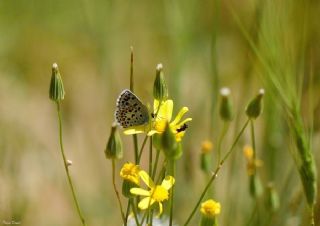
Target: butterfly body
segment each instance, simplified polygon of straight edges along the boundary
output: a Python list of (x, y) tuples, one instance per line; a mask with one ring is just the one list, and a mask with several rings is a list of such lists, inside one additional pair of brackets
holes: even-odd
[(128, 128), (134, 126), (142, 125), (148, 123), (149, 121), (149, 113), (147, 107), (144, 105), (142, 103), (136, 95), (129, 90), (125, 88), (120, 94), (117, 100), (116, 106), (115, 117), (116, 121), (124, 128)]

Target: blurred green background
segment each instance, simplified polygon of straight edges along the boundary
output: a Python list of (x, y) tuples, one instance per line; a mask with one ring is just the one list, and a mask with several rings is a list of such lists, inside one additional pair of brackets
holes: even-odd
[[(265, 80), (266, 73), (248, 42), (247, 36), (259, 47), (259, 52), (270, 61), (279, 74), (290, 71), (293, 79), (300, 82), (301, 92), (301, 110), (307, 130), (314, 126), (312, 137), (313, 151), (319, 164), (320, 128), (319, 114), (320, 110), (320, 25), (319, 21), (320, 5), (318, 1), (263, 1), (253, 0), (235, 1), (203, 0), (165, 1), (128, 0), (108, 1), (98, 0), (64, 1), (34, 0), (0, 1), (0, 223), (13, 220), (25, 225), (80, 225), (71, 197), (59, 151), (56, 106), (48, 99), (48, 93), (52, 63), (57, 62), (64, 81), (66, 96), (62, 106), (64, 125), (64, 138), (67, 157), (73, 161), (71, 172), (83, 212), (89, 225), (121, 225), (121, 219), (111, 183), (111, 163), (105, 159), (104, 150), (112, 123), (116, 99), (122, 90), (129, 87), (130, 45), (134, 48), (135, 93), (146, 103), (152, 104), (152, 89), (156, 65), (162, 62), (170, 94), (175, 104), (174, 109), (175, 113), (183, 106), (189, 106), (188, 116), (193, 117), (184, 139), (184, 154), (178, 165), (175, 217), (178, 224), (183, 223), (193, 207), (206, 181), (206, 176), (200, 171), (199, 158), (202, 140), (211, 139), (215, 145), (222, 127), (218, 115), (218, 93), (221, 86), (231, 87), (236, 115), (222, 149), (227, 149), (245, 119), (244, 111), (246, 104), (261, 86), (266, 90), (264, 114), (256, 121), (258, 157), (265, 163), (260, 170), (263, 185), (273, 182), (280, 197), (280, 209), (274, 213), (263, 212), (261, 219), (266, 219), (259, 225), (307, 225), (308, 213), (303, 191), (291, 152), (294, 147), (279, 98), (271, 85)], [(222, 203), (222, 213), (219, 219), (220, 225), (250, 225), (250, 217), (254, 214), (255, 202), (250, 196), (242, 147), (250, 142), (250, 135), (248, 130), (214, 184), (214, 199)], [(122, 136), (125, 144), (125, 158), (117, 166), (126, 161), (133, 161), (132, 138)], [(320, 221), (319, 205), (316, 207), (316, 222)], [(197, 225), (198, 214), (191, 225)], [(142, 168), (148, 164), (144, 158)]]

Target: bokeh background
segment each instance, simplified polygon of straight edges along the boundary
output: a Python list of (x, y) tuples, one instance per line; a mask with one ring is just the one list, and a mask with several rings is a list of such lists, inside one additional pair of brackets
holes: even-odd
[[(280, 208), (274, 213), (263, 213), (264, 225), (306, 225), (309, 215), (298, 173), (292, 155), (294, 148), (279, 96), (263, 76), (267, 76), (247, 37), (259, 47), (259, 53), (274, 60), (270, 63), (280, 72), (277, 77), (290, 71), (293, 79), (300, 82), (301, 92), (301, 111), (307, 130), (314, 127), (311, 141), (316, 160), (319, 164), (320, 128), (320, 75), (320, 25), (319, 21), (320, 5), (318, 1), (263, 1), (259, 0), (227, 1), (222, 0), (202, 1), (193, 0), (173, 1), (120, 0), (116, 1), (96, 0), (66, 1), (34, 0), (6, 1), (0, 1), (0, 223), (13, 220), (24, 225), (80, 225), (71, 197), (59, 150), (57, 117), (55, 105), (48, 97), (52, 63), (57, 62), (64, 81), (66, 96), (62, 105), (64, 138), (67, 157), (73, 161), (71, 172), (83, 212), (89, 225), (122, 225), (115, 195), (111, 183), (111, 162), (105, 159), (104, 151), (114, 114), (116, 98), (122, 90), (129, 87), (130, 55), (130, 45), (134, 50), (134, 67), (135, 93), (146, 103), (152, 104), (152, 89), (156, 65), (162, 62), (170, 94), (175, 104), (175, 113), (183, 106), (189, 106), (188, 116), (193, 117), (183, 142), (184, 153), (178, 164), (175, 217), (178, 224), (183, 223), (193, 207), (207, 179), (200, 169), (199, 158), (202, 140), (211, 139), (215, 146), (222, 126), (217, 110), (219, 89), (224, 86), (231, 87), (234, 104), (235, 116), (222, 148), (226, 151), (245, 120), (244, 110), (247, 103), (262, 86), (266, 90), (264, 114), (256, 121), (258, 157), (265, 163), (260, 170), (262, 184), (266, 186), (272, 180), (280, 198)], [(251, 216), (255, 214), (255, 201), (250, 197), (245, 159), (242, 154), (242, 147), (251, 141), (248, 129), (214, 184), (214, 199), (222, 203), (222, 213), (219, 219), (220, 225), (250, 225)], [(132, 138), (122, 136), (125, 147), (125, 158), (118, 163), (118, 168), (126, 161), (133, 161)], [(319, 206), (316, 207), (316, 222), (320, 221)], [(199, 213), (190, 225), (198, 225)], [(146, 159), (142, 159), (142, 167), (146, 166)], [(119, 189), (122, 181), (118, 177)], [(286, 70), (289, 63), (292, 70)]]

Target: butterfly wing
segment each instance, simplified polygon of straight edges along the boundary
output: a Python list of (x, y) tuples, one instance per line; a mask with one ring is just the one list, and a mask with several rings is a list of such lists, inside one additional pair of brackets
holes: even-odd
[(146, 106), (142, 104), (138, 97), (129, 90), (125, 89), (119, 96), (117, 100), (115, 115), (116, 121), (124, 128), (146, 124), (149, 120), (149, 115), (148, 110)]

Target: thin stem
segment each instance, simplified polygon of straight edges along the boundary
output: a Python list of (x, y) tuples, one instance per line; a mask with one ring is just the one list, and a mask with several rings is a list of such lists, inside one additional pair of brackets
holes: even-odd
[(152, 176), (153, 157), (152, 154), (153, 156), (153, 151), (152, 144), (153, 146), (152, 141), (152, 135), (150, 138), (149, 154), (149, 175)]
[[(169, 226), (172, 226), (173, 218), (173, 211), (174, 207), (173, 209), (174, 199), (174, 187), (176, 186), (172, 186), (171, 191), (170, 207), (170, 217)], [(175, 160), (173, 160), (171, 161), (172, 167), (172, 177), (175, 178)]]
[(134, 151), (135, 160), (135, 164), (139, 164), (140, 159), (139, 156), (138, 140), (138, 139), (136, 134), (133, 134)]
[(156, 157), (154, 167), (152, 173), (152, 179), (154, 180), (156, 174), (159, 158), (160, 154), (160, 150), (158, 149), (156, 149)]
[[(134, 91), (134, 85), (133, 68), (133, 48), (131, 45), (130, 50), (131, 50), (130, 59), (130, 89), (133, 93)], [(138, 144), (138, 139), (136, 134), (133, 135), (134, 150), (135, 164), (138, 164), (140, 160), (138, 156), (139, 156), (138, 149), (139, 151)]]
[(218, 94), (219, 81), (218, 64), (217, 65), (218, 58), (217, 43), (217, 39), (219, 32), (219, 24), (220, 16), (221, 4), (221, 0), (215, 0), (214, 3), (214, 14), (212, 31), (211, 42), (211, 60), (210, 64), (211, 68), (211, 73), (210, 75), (212, 87), (211, 92), (212, 97), (211, 99), (210, 114), (209, 131), (209, 135), (210, 139), (213, 137), (214, 129), (215, 114), (214, 113), (216, 109), (216, 106)]
[(128, 222), (128, 219), (130, 211), (130, 198), (127, 203), (126, 213), (125, 218), (125, 222)]
[(129, 205), (131, 206), (133, 213), (136, 225), (139, 226), (140, 226), (137, 215), (137, 211), (135, 207), (133, 198), (130, 198), (129, 201)]
[(248, 119), (245, 123), (244, 125), (237, 136), (229, 150), (224, 157), (220, 162), (216, 169), (212, 175), (210, 179), (200, 197), (194, 208), (188, 218), (184, 225), (184, 226), (188, 225), (190, 221), (194, 215), (201, 202), (210, 186), (214, 180), (217, 176), (217, 175), (225, 161), (226, 161), (234, 149), (241, 136), (242, 135), (250, 120)]
[(77, 212), (81, 221), (83, 226), (85, 226), (87, 225), (80, 209), (80, 208), (75, 192), (72, 180), (70, 175), (67, 161), (64, 150), (62, 134), (62, 119), (60, 109), (60, 104), (59, 102), (55, 102), (57, 103), (57, 109), (59, 124), (59, 138), (61, 154), (63, 159), (65, 171), (67, 176), (68, 181), (72, 194), (73, 199), (76, 206)]
[(154, 209), (151, 210), (151, 215), (150, 219), (149, 226), (153, 226), (153, 217)]
[(253, 155), (253, 159), (255, 162), (256, 156), (256, 149), (255, 138), (254, 123), (253, 119), (250, 119), (251, 129), (251, 137), (252, 143)]
[(311, 211), (310, 214), (310, 224), (311, 226), (315, 226), (314, 213), (314, 208), (315, 210), (314, 206), (313, 204), (310, 210)]
[[(141, 147), (139, 152), (138, 157), (136, 164), (139, 164), (140, 162), (143, 151), (144, 148), (148, 137), (147, 134), (144, 139)], [(138, 146), (137, 147), (138, 149)]]
[(223, 124), (223, 128), (220, 134), (218, 142), (217, 153), (218, 153), (217, 160), (217, 165), (219, 164), (221, 156), (221, 145), (224, 138), (228, 130), (229, 126), (228, 126), (229, 124), (228, 123), (224, 121)]
[(126, 225), (127, 225), (126, 219), (124, 214), (122, 204), (120, 198), (120, 196), (115, 183), (115, 161), (116, 160), (112, 159), (112, 181), (113, 185), (117, 198), (120, 208), (121, 216), (123, 220), (125, 226)]
[[(255, 165), (256, 159), (256, 151), (255, 136), (254, 124), (254, 120), (252, 119), (250, 119), (251, 131), (251, 140), (252, 144), (253, 156), (253, 162)], [(252, 176), (257, 176), (255, 175), (256, 173), (256, 166), (254, 165), (253, 171), (254, 170), (253, 174), (255, 174)]]
[(146, 211), (143, 216), (141, 221), (140, 225), (143, 225), (144, 222), (148, 212)]
[(130, 89), (133, 93), (134, 89), (134, 85), (133, 70), (133, 48), (131, 45), (130, 50), (131, 50), (130, 59)]

